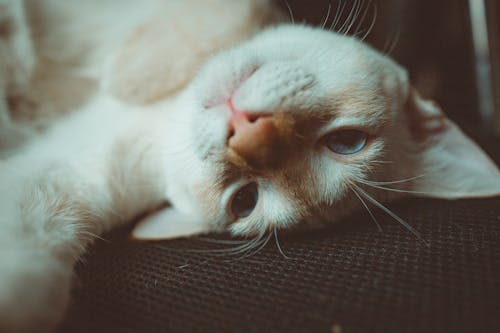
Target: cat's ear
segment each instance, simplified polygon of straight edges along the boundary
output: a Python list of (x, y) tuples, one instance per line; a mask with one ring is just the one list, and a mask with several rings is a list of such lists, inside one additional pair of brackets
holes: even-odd
[(415, 89), (411, 88), (405, 108), (409, 128), (416, 147), (419, 147), (419, 159), (423, 166), (423, 175), (415, 180), (415, 190), (428, 196), (443, 198), (459, 198), (492, 196), (500, 194), (500, 172), (495, 164), (478, 145), (465, 135), (457, 125), (445, 116), (437, 104), (432, 101), (424, 100)]
[(184, 214), (173, 207), (167, 207), (146, 217), (137, 224), (133, 230), (131, 236), (133, 239), (140, 240), (154, 240), (178, 238), (191, 236), (206, 233), (210, 231), (208, 225), (203, 221), (192, 216)]

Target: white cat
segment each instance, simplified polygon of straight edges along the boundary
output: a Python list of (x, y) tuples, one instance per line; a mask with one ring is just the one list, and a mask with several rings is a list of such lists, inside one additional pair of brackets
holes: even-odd
[[(264, 29), (241, 45), (227, 49), (210, 58), (194, 78), (185, 72), (197, 67), (214, 49), (207, 48), (189, 59), (194, 43), (168, 35), (162, 47), (152, 44), (171, 23), (152, 18), (158, 7), (171, 16), (190, 13), (202, 2), (169, 3), (168, 11), (154, 0), (147, 6), (125, 1), (120, 9), (130, 20), (120, 19), (111, 31), (88, 32), (109, 20), (117, 9), (113, 2), (60, 2), (48, 0), (30, 3), (31, 16), (44, 22), (45, 34), (34, 38), (38, 49), (57, 55), (58, 51), (46, 45), (69, 45), (61, 51), (62, 60), (44, 63), (50, 68), (62, 68), (69, 73), (58, 81), (59, 88), (85, 77), (101, 85), (75, 111), (56, 122), (35, 139), (5, 154), (0, 166), (0, 332), (43, 332), (52, 330), (63, 315), (68, 301), (73, 266), (96, 236), (167, 203), (171, 204), (142, 221), (132, 233), (139, 239), (157, 239), (184, 236), (213, 231), (229, 230), (233, 235), (262, 237), (266, 233), (304, 223), (335, 222), (356, 208), (396, 198), (409, 193), (449, 198), (500, 194), (500, 174), (493, 162), (429, 101), (424, 101), (410, 86), (406, 72), (393, 61), (351, 37), (301, 25), (281, 25)], [(248, 1), (238, 4), (240, 13), (254, 13), (230, 22), (235, 11), (200, 10), (201, 16), (219, 22), (222, 17), (228, 19), (220, 33), (210, 35), (211, 42), (226, 46), (252, 34), (262, 25), (255, 13), (271, 13), (275, 10), (265, 1)], [(184, 48), (172, 42), (192, 45), (184, 50), (185, 59), (158, 57), (174, 47)], [(231, 28), (242, 22), (249, 24), (234, 36)], [(53, 22), (65, 22), (70, 17), (65, 30)], [(231, 6), (231, 1), (215, 1), (218, 5)], [(78, 66), (67, 59), (79, 59)], [(110, 61), (103, 55), (113, 53)], [(168, 66), (161, 68), (163, 58)], [(154, 82), (166, 82), (166, 87)]]

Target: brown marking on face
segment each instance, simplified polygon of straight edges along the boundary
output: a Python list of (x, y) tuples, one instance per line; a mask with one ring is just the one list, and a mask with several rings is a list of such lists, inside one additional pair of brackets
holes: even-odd
[(218, 219), (220, 211), (219, 209), (220, 205), (220, 199), (223, 189), (220, 185), (220, 182), (215, 182), (215, 183), (208, 181), (202, 181), (196, 185), (194, 190), (196, 193), (196, 197), (204, 199), (200, 201), (201, 209), (208, 220), (215, 221)]
[(351, 84), (334, 97), (338, 100), (339, 110), (343, 115), (355, 117), (375, 119), (381, 116), (385, 109), (386, 101), (382, 100), (384, 95), (378, 91), (374, 91), (371, 89), (364, 89), (364, 87), (359, 84)]
[(193, 191), (196, 197), (201, 199), (199, 202), (201, 209), (208, 220), (210, 219), (215, 221), (220, 218), (221, 206), (221, 197), (224, 190), (232, 184), (244, 178), (249, 176), (248, 169), (244, 169), (229, 162), (227, 157), (225, 157), (223, 162), (217, 165), (218, 166), (214, 169), (218, 171), (210, 173), (210, 178), (202, 180), (195, 184)]
[[(251, 172), (252, 168), (251, 167), (244, 158), (237, 153), (237, 152), (230, 148), (229, 148), (226, 153), (225, 158), (229, 165), (229, 170), (235, 170), (237, 169), (242, 171), (243, 172)], [(230, 179), (236, 177), (236, 174), (235, 176), (232, 176), (226, 177)], [(237, 172), (238, 175), (242, 172)]]
[[(227, 169), (223, 177), (227, 180), (222, 183), (227, 184), (243, 177), (256, 177), (264, 179), (293, 207), (294, 215), (289, 217), (295, 220), (308, 216), (324, 216), (326, 211), (331, 216), (331, 203), (335, 198), (325, 197), (324, 188), (309, 159), (309, 155), (320, 140), (317, 136), (318, 129), (337, 117), (349, 116), (367, 120), (371, 130), (382, 129), (393, 116), (387, 111), (391, 101), (392, 96), (387, 96), (380, 91), (359, 83), (353, 83), (345, 88), (342, 92), (333, 94), (323, 105), (319, 104), (311, 109), (296, 111), (276, 111), (268, 122), (259, 132), (259, 136), (238, 138), (230, 142), (226, 157)], [(267, 216), (265, 211), (257, 214), (258, 218)], [(341, 204), (350, 200), (348, 196), (341, 200)], [(254, 223), (253, 219), (240, 223)], [(350, 163), (345, 161), (340, 163)]]
[(312, 170), (310, 162), (303, 158), (298, 158), (292, 163), (288, 164), (282, 168), (268, 171), (265, 177), (270, 180), (279, 191), (301, 211), (307, 210), (307, 206), (315, 205), (317, 199), (316, 190), (320, 187), (316, 183), (316, 176)]

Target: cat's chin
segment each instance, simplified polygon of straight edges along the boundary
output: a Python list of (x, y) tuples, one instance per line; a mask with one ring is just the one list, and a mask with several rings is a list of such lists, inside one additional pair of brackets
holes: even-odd
[[(220, 86), (216, 91), (210, 92), (206, 95), (204, 99), (203, 104), (204, 109), (208, 110), (216, 107), (227, 106), (230, 102), (236, 92), (241, 86), (247, 80), (258, 70), (260, 66), (255, 65), (248, 68), (243, 67), (242, 69), (233, 70), (234, 73), (231, 78), (228, 82), (218, 82), (217, 84)], [(211, 78), (205, 78), (205, 80), (209, 80)]]

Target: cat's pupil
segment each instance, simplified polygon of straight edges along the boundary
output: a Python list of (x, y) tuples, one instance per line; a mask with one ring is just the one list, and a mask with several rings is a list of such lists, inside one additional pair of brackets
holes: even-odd
[(246, 185), (239, 190), (234, 197), (231, 204), (231, 209), (233, 214), (237, 217), (241, 218), (246, 217), (250, 215), (254, 209), (257, 203), (258, 199), (258, 191), (257, 184), (254, 182)]
[(333, 152), (339, 154), (347, 155), (356, 153), (362, 150), (365, 146), (368, 138), (368, 134), (364, 132), (356, 130), (339, 130), (341, 131), (336, 131), (328, 135), (326, 139), (326, 146)]

